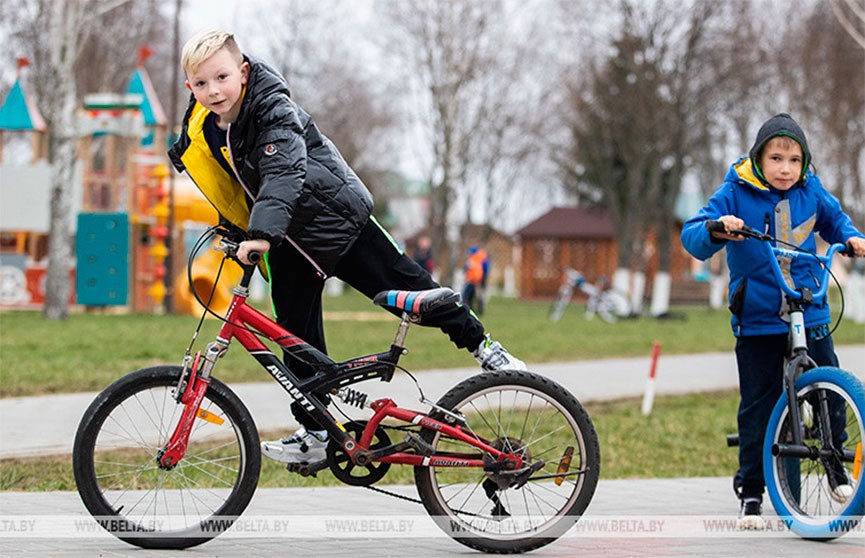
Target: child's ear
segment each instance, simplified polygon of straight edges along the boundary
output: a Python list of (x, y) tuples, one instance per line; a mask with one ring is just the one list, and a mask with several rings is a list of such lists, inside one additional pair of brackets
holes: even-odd
[(188, 90), (192, 91), (192, 88), (188, 80), (185, 80), (184, 82), (187, 89), (190, 89)]
[(241, 81), (244, 86), (247, 83), (249, 75), (250, 70), (250, 66), (249, 62), (245, 61), (241, 64), (240, 70), (241, 72)]

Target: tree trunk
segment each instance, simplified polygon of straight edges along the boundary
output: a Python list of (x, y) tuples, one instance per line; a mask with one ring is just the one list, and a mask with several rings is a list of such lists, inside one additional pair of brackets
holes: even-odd
[(44, 316), (49, 319), (63, 319), (67, 318), (70, 293), (69, 273), (72, 261), (72, 228), (71, 224), (72, 196), (76, 155), (76, 139), (75, 112), (77, 100), (77, 93), (74, 70), (77, 53), (82, 11), (82, 6), (76, 2), (56, 1), (51, 7), (49, 29), (51, 77), (56, 95), (50, 101), (52, 187), (48, 263), (46, 278)]
[(66, 135), (66, 138), (56, 134), (53, 142), (52, 183), (50, 214), (51, 224), (49, 238), (48, 263), (46, 278), (44, 316), (50, 319), (65, 319), (68, 314), (68, 302), (70, 298), (70, 285), (69, 274), (72, 262), (72, 189), (76, 149), (74, 136)]

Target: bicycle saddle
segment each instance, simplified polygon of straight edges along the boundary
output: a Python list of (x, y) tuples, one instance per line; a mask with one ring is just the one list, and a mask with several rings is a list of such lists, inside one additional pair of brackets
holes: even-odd
[(441, 287), (435, 289), (416, 291), (389, 290), (378, 293), (373, 300), (374, 304), (384, 307), (392, 308), (420, 315), (425, 314), (443, 305), (457, 303), (460, 299), (460, 295), (448, 287)]

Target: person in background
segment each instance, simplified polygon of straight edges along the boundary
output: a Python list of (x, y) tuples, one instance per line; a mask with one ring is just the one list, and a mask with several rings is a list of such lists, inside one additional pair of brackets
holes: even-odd
[(434, 256), (433, 256), (431, 239), (427, 235), (422, 235), (417, 240), (412, 258), (419, 265), (432, 275), (434, 271), (435, 265)]
[(484, 301), (485, 291), (489, 269), (489, 262), (487, 254), (485, 250), (477, 245), (472, 245), (469, 250), (469, 256), (464, 268), (465, 274), (464, 285), (462, 291), (462, 296), (463, 302), (469, 306), (477, 315), (482, 315), (484, 310)]

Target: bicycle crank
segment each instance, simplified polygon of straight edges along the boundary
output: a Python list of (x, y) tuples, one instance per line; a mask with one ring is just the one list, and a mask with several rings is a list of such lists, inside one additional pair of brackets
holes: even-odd
[[(328, 464), (335, 477), (346, 484), (354, 486), (369, 486), (382, 479), (390, 468), (389, 463), (371, 461), (362, 465), (356, 465), (339, 444), (332, 439), (326, 449)], [(371, 452), (391, 445), (391, 441), (386, 431), (380, 426), (376, 428), (375, 433), (368, 449)], [(347, 433), (353, 436), (356, 440), (360, 440), (367, 423), (366, 421), (351, 421), (344, 425)]]

